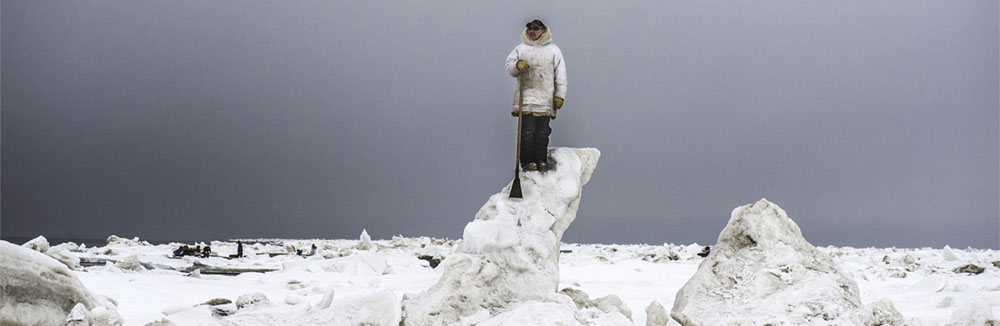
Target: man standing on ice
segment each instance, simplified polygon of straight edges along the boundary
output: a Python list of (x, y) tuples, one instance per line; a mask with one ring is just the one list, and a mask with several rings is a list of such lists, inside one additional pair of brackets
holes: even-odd
[(515, 92), (512, 115), (516, 117), (521, 116), (521, 138), (520, 163), (525, 171), (545, 171), (549, 168), (547, 158), (548, 137), (552, 133), (548, 122), (556, 117), (556, 111), (562, 107), (565, 97), (567, 81), (565, 65), (561, 51), (556, 45), (551, 43), (551, 33), (543, 22), (537, 19), (528, 23), (521, 35), (522, 43), (517, 45), (506, 59), (505, 69), (510, 75), (517, 78), (518, 84)]

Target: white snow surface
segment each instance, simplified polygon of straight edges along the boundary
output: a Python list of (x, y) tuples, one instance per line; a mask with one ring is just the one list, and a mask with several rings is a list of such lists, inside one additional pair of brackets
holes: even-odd
[[(442, 256), (446, 261), (456, 249), (456, 240), (397, 236), (389, 240), (372, 240), (378, 254), (385, 258), (388, 272), (379, 275), (347, 273), (346, 267), (367, 251), (356, 250), (360, 240), (315, 240), (270, 239), (265, 243), (249, 243), (244, 247), (249, 256), (240, 259), (204, 258), (167, 258), (180, 243), (150, 246), (114, 244), (75, 251), (85, 262), (107, 261), (111, 264), (90, 265), (71, 271), (91, 292), (105, 295), (118, 303), (118, 311), (127, 326), (142, 326), (160, 320), (172, 321), (174, 325), (223, 325), (242, 314), (239, 325), (264, 326), (292, 324), (298, 318), (307, 318), (310, 311), (321, 310), (327, 294), (334, 293), (328, 304), (358, 302), (384, 291), (389, 291), (398, 298), (407, 293), (420, 293), (430, 288), (442, 275), (441, 266), (434, 270), (417, 255)], [(868, 306), (887, 297), (910, 326), (983, 325), (1000, 311), (1000, 269), (990, 263), (1000, 260), (1000, 251), (968, 248), (951, 250), (963, 257), (957, 262), (943, 258), (943, 248), (875, 248), (819, 247), (820, 252), (827, 255), (857, 282), (862, 303)], [(669, 310), (679, 289), (694, 275), (703, 258), (696, 255), (705, 245), (649, 244), (564, 244), (559, 260), (560, 288), (577, 288), (596, 298), (616, 293), (631, 310), (633, 325), (646, 325), (646, 308), (654, 301)], [(218, 297), (235, 302), (240, 295), (261, 292), (272, 302), (270, 306), (238, 310), (231, 316), (219, 316), (202, 303)], [(268, 273), (250, 272), (234, 276), (204, 274), (198, 279), (178, 270), (195, 262), (230, 268), (269, 266), (279, 268)], [(271, 250), (284, 250), (283, 243), (303, 247), (316, 243), (321, 253), (312, 257), (266, 254)], [(145, 264), (170, 260), (174, 264), (156, 263), (154, 268), (143, 271), (125, 271), (113, 266), (113, 262), (133, 255)], [(213, 252), (225, 257), (236, 251), (236, 242), (212, 241)], [(953, 273), (952, 268), (972, 263), (987, 269), (981, 275)], [(284, 299), (292, 295), (298, 296), (302, 303), (290, 304)], [(395, 308), (383, 308), (386, 315), (398, 313)], [(485, 309), (480, 317), (479, 323), (490, 318)], [(667, 325), (678, 325), (670, 319)]]

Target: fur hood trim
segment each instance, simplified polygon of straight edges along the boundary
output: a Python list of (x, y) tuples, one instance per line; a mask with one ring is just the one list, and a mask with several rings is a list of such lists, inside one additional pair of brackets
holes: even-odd
[(552, 37), (551, 30), (547, 29), (539, 39), (535, 41), (531, 40), (527, 35), (527, 28), (525, 28), (522, 33), (521, 36), (522, 41), (526, 44), (534, 46), (544, 45), (550, 42)]

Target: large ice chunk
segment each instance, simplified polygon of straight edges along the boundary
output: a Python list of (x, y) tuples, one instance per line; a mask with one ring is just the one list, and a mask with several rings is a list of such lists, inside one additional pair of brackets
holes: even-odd
[[(819, 251), (804, 239), (799, 228), (781, 208), (763, 198), (757, 203), (736, 208), (714, 247), (693, 276), (678, 292), (670, 316), (682, 325), (800, 325), (809, 324), (870, 325), (873, 319), (872, 310), (861, 303), (856, 282), (836, 265), (829, 256)], [(884, 309), (892, 308), (889, 304), (880, 306)]]
[[(494, 317), (513, 308), (515, 304), (532, 301), (566, 305), (571, 312), (575, 308), (567, 297), (556, 293), (559, 280), (558, 261), (560, 241), (563, 233), (576, 217), (583, 185), (588, 182), (601, 153), (595, 149), (556, 148), (550, 153), (556, 168), (545, 173), (527, 172), (520, 176), (523, 199), (509, 199), (510, 184), (489, 199), (463, 231), (463, 239), (456, 252), (442, 262), (444, 273), (436, 285), (418, 295), (406, 295), (403, 304), (405, 325), (457, 325), (462, 318), (474, 315), (480, 320), (485, 310)], [(506, 314), (503, 325), (514, 322)], [(540, 303), (521, 307), (541, 307)]]
[[(99, 315), (104, 322), (97, 325), (120, 325), (121, 321), (114, 306), (109, 301), (97, 299), (64, 264), (46, 255), (29, 248), (15, 245), (5, 241), (0, 241), (0, 301), (0, 325), (60, 325), (67, 321), (68, 317), (77, 318), (94, 318), (87, 314)], [(77, 304), (82, 304), (84, 308), (77, 308), (77, 315), (69, 316)]]

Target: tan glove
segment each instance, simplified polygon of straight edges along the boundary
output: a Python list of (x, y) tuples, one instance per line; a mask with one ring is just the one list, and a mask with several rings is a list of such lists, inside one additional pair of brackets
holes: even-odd
[(519, 71), (523, 71), (527, 69), (528, 67), (527, 63), (523, 60), (518, 60), (516, 64), (516, 66)]
[(554, 107), (557, 111), (559, 109), (563, 106), (564, 100), (564, 99), (559, 97), (554, 97), (553, 103)]

